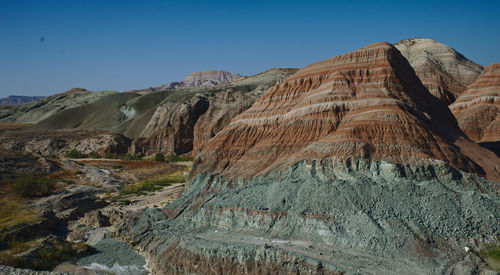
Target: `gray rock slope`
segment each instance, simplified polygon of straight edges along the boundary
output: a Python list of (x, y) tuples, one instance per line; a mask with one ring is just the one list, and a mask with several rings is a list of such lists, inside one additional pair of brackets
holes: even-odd
[[(255, 265), (279, 267), (279, 272), (316, 273), (319, 269), (327, 273), (368, 274), (439, 274), (487, 269), (475, 253), (466, 253), (464, 246), (477, 252), (479, 243), (498, 240), (500, 229), (500, 200), (497, 184), (474, 175), (462, 173), (444, 165), (420, 169), (354, 159), (343, 163), (326, 159), (319, 161), (298, 163), (284, 171), (246, 181), (228, 182), (210, 175), (197, 175), (183, 197), (164, 210), (150, 209), (140, 218), (122, 229), (122, 234), (150, 255), (150, 262), (160, 274), (168, 269), (182, 272), (211, 273), (206, 264), (211, 263), (228, 272), (252, 274), (263, 271)], [(232, 264), (227, 263), (228, 259), (234, 259)]]

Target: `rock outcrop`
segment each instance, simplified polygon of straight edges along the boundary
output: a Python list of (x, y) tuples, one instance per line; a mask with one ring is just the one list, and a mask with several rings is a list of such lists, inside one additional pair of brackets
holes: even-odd
[(474, 63), (452, 48), (436, 41), (430, 39), (418, 38), (413, 38), (400, 41), (394, 45), (406, 57), (418, 76), (431, 93), (447, 104), (451, 104), (466, 88), (470, 84), (477, 78), (483, 69), (481, 65)]
[(13, 95), (3, 98), (0, 99), (0, 106), (14, 106), (23, 104), (34, 101), (39, 100), (44, 98), (44, 96), (18, 96)]
[(224, 71), (210, 70), (208, 71), (198, 72), (194, 72), (188, 75), (185, 79), (180, 82), (175, 81), (168, 84), (163, 85), (156, 87), (151, 87), (146, 89), (134, 90), (127, 91), (126, 93), (145, 94), (152, 92), (179, 89), (185, 88), (202, 87), (213, 87), (228, 84), (239, 79), (244, 76), (237, 74)]
[(391, 44), (376, 44), (370, 47), (348, 54), (307, 66), (291, 77), (287, 81), (272, 88), (247, 111), (234, 119), (229, 126), (214, 139), (199, 158), (196, 173), (213, 172), (239, 178), (250, 178), (280, 167), (287, 167), (303, 159), (333, 157), (344, 160), (354, 157), (368, 158), (373, 160), (420, 166), (428, 165), (440, 160), (462, 171), (481, 173), (481, 168), (453, 145), (452, 141), (462, 137), (453, 116), (446, 106), (435, 100), (421, 83), (400, 53)]
[(165, 152), (179, 154), (184, 154), (192, 150), (194, 136), (193, 131), (198, 118), (208, 109), (209, 103), (206, 98), (199, 96), (195, 96), (187, 102), (177, 103), (179, 102), (168, 102), (158, 107), (141, 135), (144, 136), (134, 140), (130, 149), (131, 153), (142, 155), (149, 155), (156, 152)]
[[(233, 117), (248, 109), (265, 90), (293, 74), (297, 69), (273, 69), (250, 77), (243, 78), (228, 85), (201, 90), (197, 89), (192, 91), (197, 92), (190, 98), (184, 94), (182, 99), (174, 98), (165, 101), (158, 106), (140, 136), (133, 141), (130, 152), (134, 154), (145, 155), (150, 155), (157, 152), (183, 154), (193, 151), (195, 154), (201, 150), (207, 142), (228, 124)], [(191, 89), (185, 89), (186, 93)]]
[(187, 76), (181, 83), (182, 83), (181, 87), (212, 87), (224, 84), (228, 84), (242, 77), (241, 75), (224, 71), (210, 70), (212, 71), (194, 72)]
[(486, 68), (477, 80), (470, 85), (464, 93), (457, 98), (457, 100), (449, 107), (457, 119), (460, 127), (470, 139), (479, 142), (493, 142), (500, 141), (500, 63), (496, 63)]
[(477, 251), (483, 243), (496, 240), (500, 231), (500, 196), (497, 183), (486, 180), (483, 176), (498, 180), (498, 172), (483, 165), (485, 161), (500, 164), (499, 159), (464, 136), (446, 105), (428, 92), (406, 60), (396, 48), (387, 43), (376, 43), (359, 50), (307, 66), (282, 83), (270, 89), (250, 108), (236, 117), (205, 146), (195, 161), (191, 176), (191, 182), (181, 198), (164, 209), (149, 209), (138, 219), (127, 223), (119, 232), (149, 255), (149, 261), (157, 274), (175, 272), (252, 274), (259, 273), (366, 273), (387, 274), (418, 273), (425, 274), (488, 269), (474, 254), (463, 250), (464, 245)]
[(0, 122), (36, 123), (41, 121), (64, 110), (92, 103), (103, 97), (115, 93), (106, 91), (100, 92), (92, 92), (79, 88), (75, 88), (65, 92), (47, 97), (42, 99), (17, 106), (13, 108), (0, 110)]
[(77, 130), (73, 131), (69, 130), (54, 130), (52, 131), (22, 131), (4, 132), (0, 137), (0, 148), (7, 150), (25, 151), (44, 156), (59, 155), (64, 155), (74, 149), (82, 153), (87, 154), (94, 152), (102, 156), (108, 153), (125, 154), (130, 146), (130, 140), (124, 136), (119, 134), (106, 132)]

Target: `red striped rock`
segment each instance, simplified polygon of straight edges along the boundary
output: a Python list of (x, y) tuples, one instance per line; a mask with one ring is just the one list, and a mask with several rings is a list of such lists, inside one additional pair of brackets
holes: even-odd
[(470, 139), (480, 142), (500, 141), (500, 63), (496, 63), (486, 68), (478, 79), (472, 84), (466, 90), (450, 107), (451, 110), (456, 117), (460, 127), (467, 135)]
[[(444, 162), (460, 170), (469, 172), (484, 173), (470, 152), (485, 152), (490, 158), (497, 158), (492, 153), (467, 140), (459, 129), (453, 116), (446, 106), (430, 94), (417, 77), (407, 61), (395, 47), (387, 43), (376, 43), (356, 51), (304, 67), (284, 82), (270, 89), (249, 109), (233, 119), (227, 127), (213, 138), (196, 160), (193, 174), (204, 172), (223, 175), (229, 179), (254, 177), (270, 171), (285, 168), (301, 160), (329, 158), (344, 160), (354, 157), (420, 166)], [(488, 171), (488, 178), (497, 178), (497, 171)], [(451, 143), (459, 140), (462, 151)]]
[(402, 40), (394, 45), (406, 57), (418, 76), (431, 93), (447, 104), (454, 102), (455, 98), (463, 92), (469, 84), (471, 84), (480, 74), (483, 69), (481, 65), (474, 63), (452, 48), (436, 41), (430, 39), (418, 38)]

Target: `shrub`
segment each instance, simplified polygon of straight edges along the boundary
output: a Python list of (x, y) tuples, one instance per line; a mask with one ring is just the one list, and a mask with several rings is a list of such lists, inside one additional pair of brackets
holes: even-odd
[(165, 157), (163, 153), (159, 152), (160, 153), (156, 153), (155, 156), (155, 160), (160, 162), (164, 162), (165, 161)]
[(115, 153), (108, 152), (104, 154), (104, 158), (109, 159), (115, 159), (117, 158), (117, 154)]
[(131, 203), (131, 201), (127, 199), (123, 199), (125, 200), (120, 200), (120, 203), (123, 205), (130, 205)]
[(96, 152), (94, 151), (90, 153), (89, 156), (91, 158), (100, 158), (101, 156)]
[(12, 187), (13, 192), (20, 196), (25, 197), (45, 196), (51, 194), (56, 188), (54, 179), (46, 177), (36, 177), (32, 175), (23, 177), (17, 179)]
[(495, 244), (497, 245), (491, 245), (481, 251), (480, 250), (480, 255), (483, 257), (490, 267), (491, 267), (496, 270), (494, 271), (500, 272), (500, 244)]
[(193, 161), (194, 159), (193, 157), (189, 156), (179, 156), (178, 159), (178, 161)]
[(89, 156), (86, 154), (84, 154), (75, 149), (72, 150), (65, 155), (68, 158), (85, 158)]
[(139, 156), (128, 153), (126, 155), (121, 158), (121, 159), (129, 161), (130, 160), (141, 160), (141, 156), (140, 158)]
[(170, 162), (187, 161), (193, 161), (194, 159), (193, 157), (187, 156), (179, 156), (173, 153), (168, 156), (167, 161)]
[(175, 154), (172, 153), (168, 156), (167, 161), (170, 162), (176, 162), (178, 160), (178, 156)]

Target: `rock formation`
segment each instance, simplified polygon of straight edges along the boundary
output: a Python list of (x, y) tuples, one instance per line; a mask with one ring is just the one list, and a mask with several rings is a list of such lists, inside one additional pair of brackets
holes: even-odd
[(272, 69), (265, 72), (249, 77), (241, 79), (229, 85), (201, 90), (197, 89), (192, 91), (197, 93), (190, 98), (185, 95), (190, 89), (183, 90), (183, 98), (166, 100), (158, 106), (140, 136), (134, 140), (130, 150), (132, 154), (148, 155), (158, 152), (181, 154), (188, 153), (194, 149), (194, 153), (199, 152), (207, 142), (228, 124), (232, 118), (250, 107), (254, 102), (265, 90), (294, 73), (296, 69)]
[(3, 98), (0, 99), (0, 106), (14, 106), (19, 105), (30, 102), (42, 99), (43, 98), (45, 97), (41, 96), (18, 96), (13, 95)]
[(213, 70), (209, 71), (199, 72), (194, 72), (187, 76), (181, 83), (181, 87), (212, 87), (224, 84), (230, 83), (242, 77), (241, 75), (227, 72), (225, 71), (218, 71)]
[(75, 88), (68, 91), (25, 104), (17, 106), (15, 108), (0, 110), (0, 122), (36, 123), (41, 121), (64, 110), (92, 103), (104, 96), (112, 94), (114, 92), (92, 92), (79, 88)]
[(130, 149), (131, 153), (142, 155), (148, 155), (157, 152), (166, 152), (170, 153), (183, 154), (191, 151), (194, 137), (193, 131), (198, 118), (208, 109), (209, 103), (206, 98), (199, 96), (195, 96), (187, 102), (178, 103), (174, 102), (168, 102), (158, 107), (143, 132), (142, 137), (135, 139)]
[(470, 139), (479, 142), (493, 142), (500, 141), (500, 62), (487, 67), (479, 77), (467, 89), (464, 93), (460, 95), (454, 103), (449, 107), (457, 119), (460, 127)]
[[(171, 270), (182, 273), (205, 273), (209, 272), (243, 274), (264, 273), (319, 273), (323, 274), (358, 273), (397, 274), (406, 272), (428, 274), (485, 269), (475, 254), (464, 251), (463, 246), (478, 249), (480, 244), (495, 240), (500, 230), (500, 197), (497, 183), (486, 180), (483, 176), (500, 181), (497, 168), (500, 161), (493, 153), (468, 140), (459, 129), (453, 116), (445, 104), (430, 94), (420, 81), (408, 62), (395, 47), (387, 43), (376, 43), (356, 51), (304, 67), (285, 81), (268, 90), (253, 106), (233, 119), (230, 124), (212, 138), (196, 159), (191, 175), (191, 183), (180, 199), (163, 209), (148, 209), (139, 219), (130, 221), (120, 232), (147, 253), (156, 273), (167, 273)], [(485, 162), (494, 163), (493, 167), (486, 167)]]
[(430, 39), (418, 38), (413, 38), (400, 41), (394, 45), (406, 57), (418, 76), (431, 93), (447, 104), (451, 104), (459, 94), (463, 92), (467, 86), (473, 82), (479, 75), (484, 67), (469, 60), (452, 48), (436, 41)]
[(0, 149), (9, 150), (25, 151), (44, 156), (59, 155), (63, 155), (74, 149), (82, 153), (87, 154), (94, 152), (102, 156), (107, 153), (125, 154), (130, 144), (130, 140), (122, 135), (108, 132), (90, 131), (78, 130), (80, 131), (51, 130), (53, 131), (23, 131), (3, 132), (0, 138)]
[(194, 72), (188, 75), (183, 81), (179, 82), (174, 82), (156, 87), (151, 87), (146, 89), (134, 90), (127, 91), (127, 93), (144, 94), (157, 91), (161, 91), (177, 89), (185, 88), (200, 87), (213, 87), (221, 85), (228, 84), (239, 79), (243, 77), (241, 75), (224, 71), (211, 70), (207, 71), (199, 72)]

